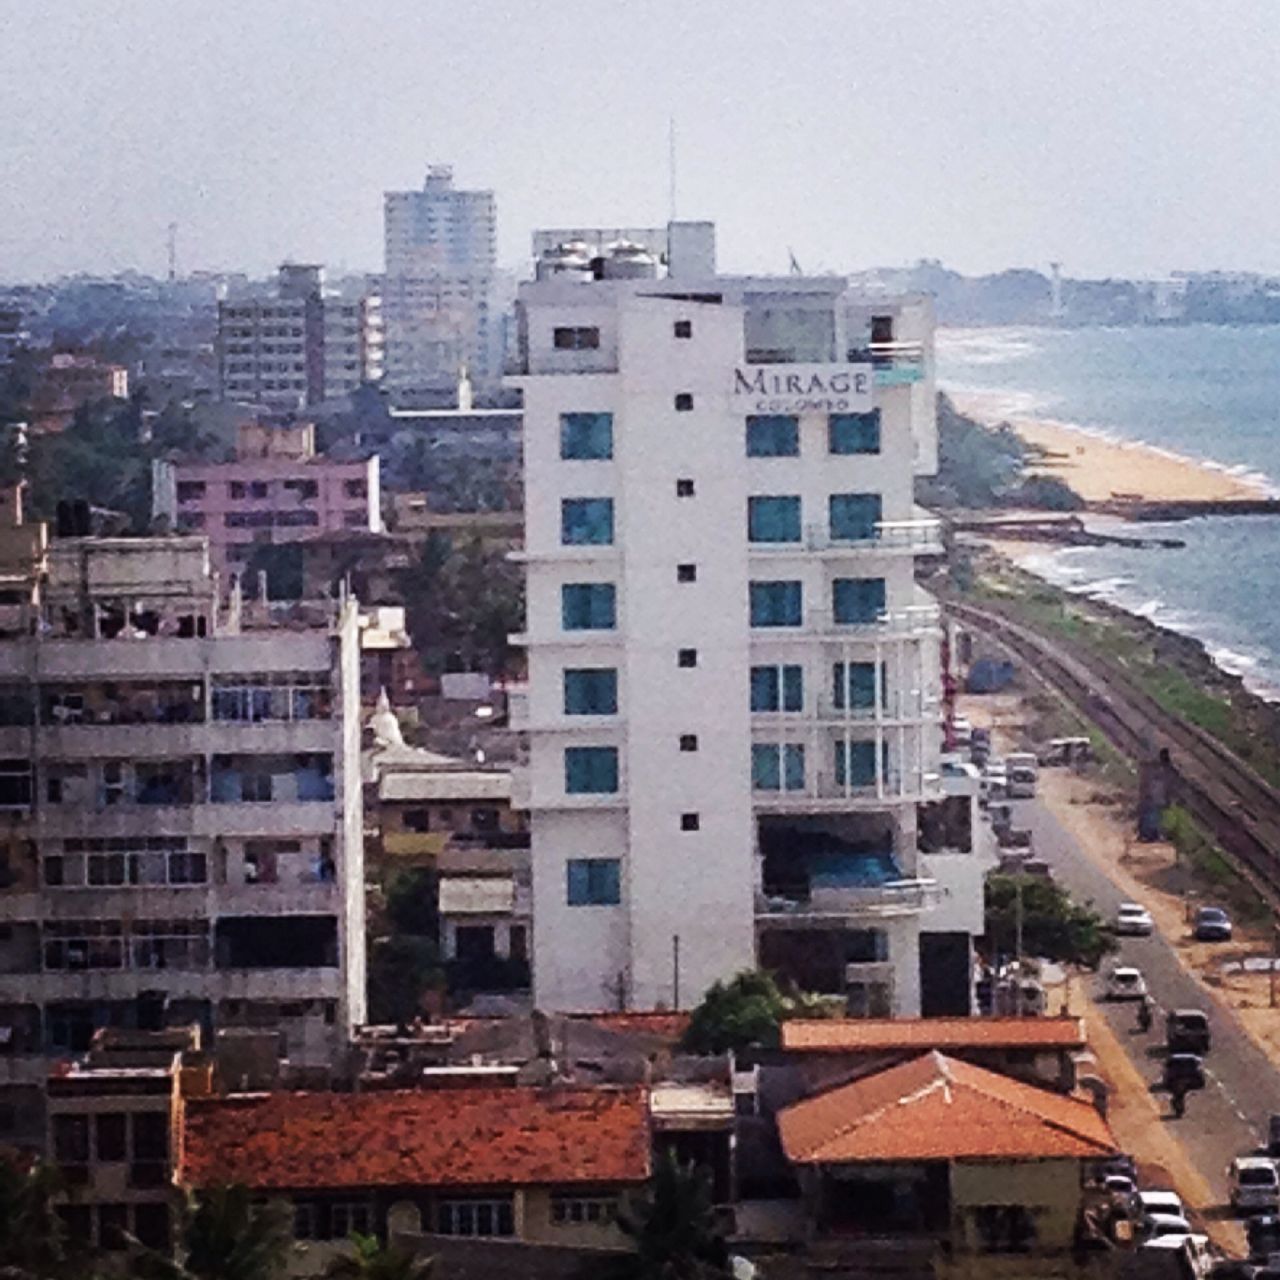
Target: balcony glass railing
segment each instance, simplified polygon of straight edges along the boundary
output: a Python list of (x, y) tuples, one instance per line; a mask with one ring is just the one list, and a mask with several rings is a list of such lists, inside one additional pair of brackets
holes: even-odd
[(807, 895), (802, 893), (773, 894), (763, 891), (756, 892), (756, 914), (763, 916), (793, 917), (811, 915), (823, 916), (853, 914), (870, 915), (906, 914), (924, 910), (937, 899), (937, 886), (934, 880), (921, 878), (909, 878), (871, 886), (851, 886), (835, 888), (814, 888)]
[(879, 387), (913, 384), (924, 379), (926, 355), (924, 344), (920, 342), (872, 342), (859, 347), (850, 347), (847, 352), (849, 363), (870, 363), (873, 368), (875, 384)]
[(864, 551), (878, 553), (900, 552), (915, 555), (943, 554), (940, 520), (929, 517), (915, 517), (902, 520), (879, 521), (847, 536), (834, 535), (826, 525), (806, 524), (800, 541), (751, 542), (750, 554), (795, 554), (797, 550), (814, 551)]

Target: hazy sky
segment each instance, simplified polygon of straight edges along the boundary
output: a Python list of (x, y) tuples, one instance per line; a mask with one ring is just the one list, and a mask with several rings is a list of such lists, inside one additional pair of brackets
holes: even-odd
[(971, 272), (1061, 259), (1071, 275), (1161, 273), (1175, 267), (1280, 269), (1280, 2), (1266, 0), (593, 0), (0, 0), (0, 279), (35, 279), (73, 270), (164, 269), (166, 224), (178, 222), (180, 266), (266, 270), (288, 255), (366, 270), (381, 266), (381, 191), (420, 185), (428, 161), (452, 162), (459, 184), (496, 189), (503, 262), (522, 266), (533, 226), (663, 222), (667, 213), (668, 118), (677, 118), (679, 215), (716, 219), (725, 267), (785, 270), (789, 245), (806, 270), (906, 263), (926, 255)]

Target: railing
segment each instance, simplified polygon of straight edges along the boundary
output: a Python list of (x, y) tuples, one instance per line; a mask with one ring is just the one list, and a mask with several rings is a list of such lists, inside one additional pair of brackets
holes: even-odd
[(806, 897), (769, 894), (758, 890), (756, 894), (755, 907), (757, 916), (791, 918), (802, 916), (838, 916), (857, 914), (881, 916), (918, 913), (936, 902), (938, 888), (933, 879), (909, 878), (872, 886), (852, 886), (837, 888), (812, 888)]
[(879, 614), (874, 620), (855, 622), (842, 622), (836, 619), (831, 610), (811, 610), (806, 616), (805, 627), (811, 632), (826, 636), (869, 640), (896, 636), (924, 635), (937, 629), (940, 624), (940, 608), (935, 604), (921, 604)]
[[(919, 517), (905, 520), (878, 521), (865, 533), (846, 537), (833, 534), (828, 527), (818, 524), (805, 525), (803, 544), (805, 550), (816, 551), (842, 550), (878, 552), (908, 552), (914, 555), (943, 554), (940, 521), (934, 518)], [(796, 548), (794, 543), (752, 543), (750, 549), (753, 554), (759, 551), (784, 551)]]
[(850, 363), (870, 363), (873, 369), (876, 386), (908, 385), (923, 380), (925, 373), (925, 348), (922, 342), (872, 342), (863, 347), (850, 348), (846, 354)]

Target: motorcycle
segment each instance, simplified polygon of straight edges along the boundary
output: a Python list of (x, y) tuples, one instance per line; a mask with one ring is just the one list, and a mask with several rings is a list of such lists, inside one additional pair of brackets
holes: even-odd
[(1137, 1023), (1139, 1031), (1143, 1033), (1149, 1032), (1153, 1021), (1153, 1017), (1149, 1001), (1144, 998), (1138, 1007), (1137, 1014)]
[(1171, 1097), (1173, 1113), (1176, 1118), (1180, 1118), (1184, 1117), (1186, 1108), (1186, 1097), (1187, 1091), (1183, 1089), (1175, 1089), (1172, 1093)]

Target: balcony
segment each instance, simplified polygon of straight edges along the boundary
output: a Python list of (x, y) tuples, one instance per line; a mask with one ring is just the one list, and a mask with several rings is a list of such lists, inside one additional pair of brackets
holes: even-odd
[(875, 811), (898, 805), (923, 802), (943, 798), (940, 780), (933, 775), (915, 772), (905, 775), (892, 770), (875, 783), (864, 785), (847, 783), (832, 772), (821, 771), (807, 776), (805, 787), (793, 790), (752, 790), (752, 803), (757, 810), (784, 812), (837, 812), (847, 810)]
[(920, 556), (944, 554), (940, 520), (921, 515), (912, 519), (876, 522), (873, 531), (862, 537), (839, 537), (832, 535), (826, 526), (815, 524), (806, 525), (801, 541), (781, 542), (750, 542), (749, 554), (771, 556), (794, 555), (800, 552), (885, 554)]
[(877, 388), (885, 388), (918, 383), (924, 380), (926, 373), (926, 355), (924, 344), (919, 342), (872, 342), (861, 348), (851, 348), (847, 353), (850, 363), (870, 363), (873, 368), (874, 381)]
[(790, 727), (814, 722), (831, 726), (849, 725), (870, 729), (876, 726), (908, 726), (941, 724), (941, 715), (938, 697), (934, 693), (924, 697), (919, 690), (910, 690), (898, 695), (891, 694), (882, 700), (878, 708), (874, 705), (838, 706), (830, 696), (823, 696), (802, 711), (756, 711), (752, 713), (752, 724), (761, 727), (775, 727), (784, 732)]
[(919, 914), (935, 904), (938, 892), (936, 883), (929, 879), (909, 878), (872, 886), (812, 889), (806, 897), (768, 894), (758, 890), (754, 901), (758, 928), (818, 928), (846, 922), (851, 919), (881, 919)]
[[(806, 616), (804, 637), (826, 640), (875, 641), (921, 638), (936, 634), (940, 626), (940, 609), (936, 603), (924, 603), (882, 613), (874, 621), (858, 622), (840, 622), (831, 610), (810, 610)], [(778, 638), (794, 638), (791, 633), (779, 629)], [(763, 639), (767, 637), (758, 630), (753, 633), (753, 639)]]

